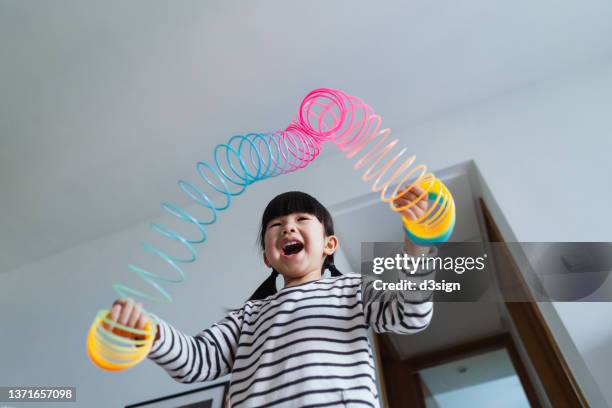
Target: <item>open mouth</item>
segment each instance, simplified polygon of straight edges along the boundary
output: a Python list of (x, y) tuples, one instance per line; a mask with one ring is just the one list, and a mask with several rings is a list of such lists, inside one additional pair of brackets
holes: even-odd
[(293, 255), (299, 253), (304, 247), (303, 243), (302, 243), (298, 241), (291, 241), (286, 243), (285, 243), (282, 248), (283, 254), (287, 256)]

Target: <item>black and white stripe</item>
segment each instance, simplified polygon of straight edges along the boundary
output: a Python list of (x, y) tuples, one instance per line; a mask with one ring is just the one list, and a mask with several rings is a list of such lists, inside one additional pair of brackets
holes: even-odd
[(426, 328), (431, 319), (433, 304), (430, 297), (420, 301), (411, 301), (396, 293), (374, 293), (363, 303), (362, 292), (373, 290), (370, 282), (355, 273), (338, 277), (328, 278), (282, 289), (274, 295), (259, 301), (249, 301), (222, 320), (195, 336), (187, 336), (159, 318), (160, 338), (153, 346), (149, 358), (166, 370), (171, 377), (180, 382), (187, 383), (206, 381), (231, 373), (230, 395), (232, 408), (304, 406), (315, 407), (352, 406), (379, 407), (373, 358), (367, 334), (370, 327), (379, 332), (414, 333)]

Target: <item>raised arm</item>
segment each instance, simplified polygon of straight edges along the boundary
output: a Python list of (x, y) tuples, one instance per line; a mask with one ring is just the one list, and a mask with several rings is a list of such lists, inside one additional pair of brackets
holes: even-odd
[[(365, 318), (367, 323), (378, 333), (391, 332), (402, 334), (413, 334), (425, 329), (430, 323), (433, 313), (433, 303), (431, 291), (411, 290), (400, 290), (380, 289), (380, 285), (375, 285), (375, 279), (369, 276), (363, 276), (363, 282), (362, 286)], [(418, 268), (414, 272), (405, 270), (399, 270), (399, 278), (412, 281), (417, 289), (422, 281), (434, 278), (435, 270), (426, 268), (428, 262), (424, 262), (426, 258), (422, 258)], [(428, 257), (437, 255), (437, 247), (428, 247), (426, 253)], [(408, 255), (415, 256), (405, 251)]]
[[(411, 290), (377, 290), (373, 279), (365, 276), (362, 285), (365, 318), (368, 323), (376, 332), (393, 332), (403, 334), (411, 334), (425, 329), (430, 323), (433, 312), (432, 293), (427, 291)], [(404, 233), (404, 242), (403, 253), (413, 258), (421, 258), (417, 268), (413, 271), (399, 270), (399, 278), (411, 281), (418, 288), (420, 283), (434, 278), (433, 263), (425, 262), (426, 258), (437, 256), (437, 247), (421, 246), (414, 243)], [(428, 200), (420, 199), (412, 207), (400, 212), (402, 216), (415, 220), (423, 216), (429, 207)], [(425, 195), (424, 190), (417, 186), (413, 191), (406, 191), (395, 203), (399, 208)]]

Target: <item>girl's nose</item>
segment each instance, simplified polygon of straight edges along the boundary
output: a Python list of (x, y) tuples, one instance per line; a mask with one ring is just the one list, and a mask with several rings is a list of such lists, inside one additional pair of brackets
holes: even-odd
[(295, 227), (291, 225), (287, 225), (283, 230), (283, 235), (284, 235), (290, 232), (294, 232), (296, 231)]

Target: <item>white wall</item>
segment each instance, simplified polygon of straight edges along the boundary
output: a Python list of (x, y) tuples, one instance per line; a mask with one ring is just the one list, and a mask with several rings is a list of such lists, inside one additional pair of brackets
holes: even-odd
[[(612, 64), (584, 68), (573, 75), (501, 96), (447, 117), (412, 127), (396, 125), (393, 132), (418, 155), (418, 160), (437, 170), (468, 159), (474, 159), (517, 238), (523, 241), (612, 241), (612, 221), (606, 214), (612, 200), (612, 190), (606, 176), (612, 173), (611, 148)], [(79, 406), (118, 406), (186, 389), (168, 380), (162, 370), (147, 362), (124, 373), (110, 374), (102, 372), (89, 363), (85, 354), (85, 334), (97, 308), (108, 306), (114, 297), (110, 287), (112, 283), (129, 275), (125, 266), (129, 261), (148, 266), (149, 262), (137, 244), (152, 235), (146, 226), (126, 226), (127, 230), (88, 243), (0, 276), (1, 365), (0, 385), (75, 385), (78, 390)], [(311, 192), (329, 206), (363, 194), (366, 188), (344, 160), (333, 156), (317, 162), (302, 172), (256, 185), (242, 197), (211, 231), (211, 241), (203, 246), (202, 260), (188, 268), (190, 282), (171, 289), (176, 299), (172, 305), (150, 305), (150, 309), (187, 332), (195, 332), (223, 316), (222, 306), (231, 307), (245, 299), (265, 276), (254, 244), (258, 218), (266, 202), (275, 193), (289, 189), (300, 189)], [(612, 330), (605, 323), (612, 312), (612, 303), (556, 305), (556, 309), (569, 330), (570, 336), (611, 404), (612, 393), (606, 383), (612, 374)], [(374, 107), (382, 114), (391, 107), (383, 104)]]

